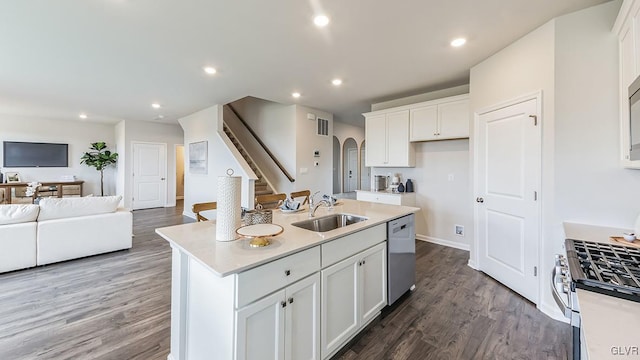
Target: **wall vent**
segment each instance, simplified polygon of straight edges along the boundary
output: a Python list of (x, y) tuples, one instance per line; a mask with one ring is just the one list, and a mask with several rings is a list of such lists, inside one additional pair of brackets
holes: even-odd
[(329, 121), (325, 119), (317, 118), (317, 135), (324, 136), (328, 136)]

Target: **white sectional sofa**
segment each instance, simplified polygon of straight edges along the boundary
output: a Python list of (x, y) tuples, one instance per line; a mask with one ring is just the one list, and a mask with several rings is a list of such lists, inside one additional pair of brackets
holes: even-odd
[(121, 196), (108, 196), (106, 197), (60, 198), (46, 198), (41, 200), (39, 205), (24, 204), (12, 205), (0, 205), (0, 272), (10, 271), (108, 252), (131, 248), (132, 244), (132, 215), (130, 211), (118, 207)]

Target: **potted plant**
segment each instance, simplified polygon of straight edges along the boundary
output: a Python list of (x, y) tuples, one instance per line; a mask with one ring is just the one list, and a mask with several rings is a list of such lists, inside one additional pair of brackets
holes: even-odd
[(107, 146), (105, 142), (97, 142), (91, 143), (90, 152), (85, 152), (81, 159), (81, 164), (83, 163), (89, 166), (94, 167), (100, 172), (101, 190), (101, 196), (104, 196), (104, 169), (109, 166), (114, 165), (117, 163), (118, 154), (114, 152), (107, 150)]

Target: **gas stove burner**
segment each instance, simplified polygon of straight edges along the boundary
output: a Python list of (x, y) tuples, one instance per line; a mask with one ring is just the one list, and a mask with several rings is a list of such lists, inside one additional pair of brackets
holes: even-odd
[(566, 239), (567, 256), (571, 277), (575, 287), (610, 295), (634, 301), (640, 302), (640, 251), (634, 248), (613, 244), (591, 242), (580, 240)]

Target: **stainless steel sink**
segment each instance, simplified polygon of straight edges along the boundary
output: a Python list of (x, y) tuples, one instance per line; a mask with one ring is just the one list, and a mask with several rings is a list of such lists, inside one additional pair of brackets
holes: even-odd
[(333, 214), (327, 216), (319, 217), (293, 223), (291, 225), (316, 232), (325, 232), (333, 230), (363, 221), (369, 218), (347, 214)]

